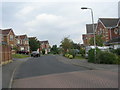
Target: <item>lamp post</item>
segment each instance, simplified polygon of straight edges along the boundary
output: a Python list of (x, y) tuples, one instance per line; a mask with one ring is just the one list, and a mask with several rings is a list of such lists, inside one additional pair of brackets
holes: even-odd
[(87, 9), (91, 10), (92, 21), (93, 27), (94, 37), (94, 41), (95, 53), (94, 51), (95, 57), (95, 64), (96, 62), (96, 41), (95, 34), (94, 23), (93, 12), (92, 8), (83, 7), (80, 9), (84, 9), (82, 10)]

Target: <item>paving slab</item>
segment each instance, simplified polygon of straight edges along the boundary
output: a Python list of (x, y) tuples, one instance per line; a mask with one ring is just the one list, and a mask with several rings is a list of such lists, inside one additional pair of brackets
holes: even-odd
[(115, 72), (104, 70), (90, 70), (86, 71), (80, 71), (70, 72), (58, 74), (53, 74), (40, 76), (27, 78), (19, 79), (14, 80), (13, 85), (12, 87), (15, 88), (118, 88), (118, 74)]

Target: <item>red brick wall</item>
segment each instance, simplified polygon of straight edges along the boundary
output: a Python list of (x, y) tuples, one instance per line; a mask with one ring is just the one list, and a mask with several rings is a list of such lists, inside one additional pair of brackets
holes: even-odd
[(94, 37), (94, 34), (83, 34), (82, 38), (83, 37), (84, 46), (85, 45), (87, 46), (91, 44), (89, 42), (92, 37)]
[(119, 33), (115, 33), (116, 30), (118, 30), (118, 28), (114, 28), (116, 29), (112, 29), (111, 32), (111, 36), (112, 38), (119, 37), (120, 35)]
[(3, 62), (7, 61), (12, 60), (11, 50), (10, 46), (4, 45), (2, 45), (2, 53), (1, 51), (2, 55), (2, 62)]
[(96, 35), (102, 35), (102, 39), (105, 41), (109, 41), (110, 39), (110, 35), (109, 37), (110, 33), (109, 30), (99, 21), (98, 20), (98, 25), (96, 31)]

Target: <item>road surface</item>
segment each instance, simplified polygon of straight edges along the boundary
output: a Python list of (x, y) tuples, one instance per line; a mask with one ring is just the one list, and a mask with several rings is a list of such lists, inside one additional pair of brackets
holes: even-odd
[(64, 62), (59, 62), (58, 58), (55, 58), (58, 56), (49, 55), (47, 56), (42, 56), (38, 58), (33, 58), (25, 62), (20, 65), (19, 69), (15, 72), (14, 79), (12, 87), (15, 88), (117, 88), (118, 86), (118, 74), (114, 72), (103, 70), (90, 70), (86, 68), (81, 67), (63, 63)]

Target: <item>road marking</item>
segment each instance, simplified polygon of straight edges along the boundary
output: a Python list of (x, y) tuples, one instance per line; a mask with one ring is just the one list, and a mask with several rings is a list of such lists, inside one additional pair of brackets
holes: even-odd
[(13, 71), (10, 81), (9, 86), (8, 88), (12, 88), (13, 81), (14, 75), (17, 69), (22, 63), (27, 61), (28, 60), (30, 59), (25, 59), (24, 61), (19, 64), (18, 63), (18, 67), (17, 65)]
[(17, 69), (17, 67), (16, 67), (13, 72), (11, 78), (9, 85), (8, 89), (9, 88), (12, 88), (13, 79), (15, 72)]

